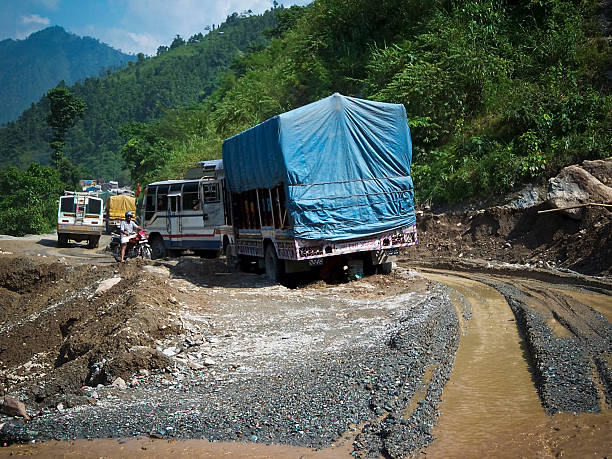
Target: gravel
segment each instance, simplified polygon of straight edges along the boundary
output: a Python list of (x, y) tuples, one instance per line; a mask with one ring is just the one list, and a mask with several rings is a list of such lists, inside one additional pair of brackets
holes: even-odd
[(601, 402), (593, 374), (604, 384), (603, 392), (610, 401), (611, 379), (610, 367), (605, 360), (605, 354), (612, 351), (612, 326), (600, 313), (594, 313), (588, 316), (578, 317), (577, 319), (588, 323), (588, 334), (579, 333), (578, 328), (569, 324), (563, 324), (573, 333), (569, 337), (557, 337), (551, 330), (542, 314), (533, 310), (523, 300), (524, 296), (519, 289), (510, 285), (501, 284), (495, 286), (505, 297), (516, 316), (518, 326), (526, 340), (533, 363), (537, 389), (544, 408), (550, 415), (560, 411), (577, 412), (600, 412)]
[[(205, 438), (211, 441), (245, 441), (263, 443), (279, 443), (316, 448), (326, 448), (351, 430), (359, 432), (354, 441), (354, 455), (361, 457), (374, 455), (403, 456), (433, 441), (431, 431), (437, 415), (436, 407), (450, 373), (459, 338), (459, 324), (446, 290), (440, 286), (435, 286), (425, 293), (398, 295), (394, 304), (387, 302), (387, 312), (378, 318), (348, 320), (349, 328), (332, 333), (333, 340), (316, 336), (306, 317), (298, 315), (295, 326), (303, 328), (310, 341), (302, 350), (290, 348), (296, 332), (279, 329), (278, 349), (287, 346), (286, 352), (246, 354), (247, 346), (233, 359), (246, 365), (231, 365), (232, 359), (216, 350), (215, 362), (201, 371), (179, 366), (136, 376), (128, 389), (110, 386), (82, 389), (91, 403), (68, 409), (47, 409), (40, 411), (28, 425), (14, 419), (6, 421), (0, 432), (0, 439), (5, 442), (34, 440), (148, 436), (159, 438)], [(234, 350), (239, 348), (242, 341), (250, 339), (237, 323), (233, 333)], [(354, 300), (339, 298), (337, 303), (350, 308), (360, 307)], [(363, 309), (385, 302), (361, 301)], [(346, 339), (351, 327), (358, 340)], [(324, 330), (325, 321), (319, 317), (314, 322)], [(254, 363), (253, 354), (262, 361), (259, 366)], [(276, 319), (285, 324), (286, 314)]]

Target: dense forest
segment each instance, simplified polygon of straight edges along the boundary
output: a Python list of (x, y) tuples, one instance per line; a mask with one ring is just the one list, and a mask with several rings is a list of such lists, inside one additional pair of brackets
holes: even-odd
[[(119, 135), (119, 127), (128, 122), (149, 122), (160, 117), (165, 109), (196, 103), (206, 98), (214, 90), (217, 74), (227, 69), (237, 54), (248, 49), (266, 46), (269, 41), (263, 32), (276, 24), (274, 11), (269, 11), (261, 15), (232, 15), (221, 25), (213, 30), (206, 30), (187, 39), (177, 36), (169, 46), (160, 46), (156, 57), (148, 58), (139, 53), (135, 62), (129, 62), (127, 67), (117, 71), (108, 70), (106, 76), (87, 78), (69, 87), (71, 94), (85, 102), (88, 108), (81, 119), (67, 135), (65, 153), (72, 162), (94, 177), (103, 177), (108, 180), (127, 178), (120, 153), (121, 146), (125, 140)], [(39, 102), (24, 112), (16, 122), (9, 123), (0, 130), (0, 166), (9, 164), (23, 168), (31, 162), (49, 164), (50, 152), (49, 144), (50, 130), (45, 120), (49, 111), (47, 98), (43, 97)]]
[[(196, 100), (175, 100), (174, 104), (159, 95), (175, 86), (151, 86), (156, 104), (143, 122), (126, 103), (120, 133), (126, 141), (119, 150), (135, 184), (178, 177), (199, 160), (220, 157), (222, 140), (272, 116), (338, 92), (346, 95), (404, 104), (410, 122), (414, 146), (413, 177), (419, 202), (452, 202), (509, 190), (526, 181), (543, 179), (569, 163), (608, 156), (612, 142), (611, 48), (598, 0), (379, 0), (316, 0), (307, 7), (278, 8), (274, 12), (276, 26), (266, 33), (270, 43), (251, 47), (238, 55), (199, 95)], [(85, 85), (108, 85), (148, 66), (149, 72), (166, 56), (162, 55), (100, 80), (73, 87), (76, 94), (86, 99)], [(116, 106), (86, 102), (101, 130), (119, 129), (117, 119), (105, 119), (103, 112), (115, 110)], [(67, 145), (82, 145), (85, 119), (70, 132)], [(92, 163), (118, 154), (110, 142), (95, 157), (81, 151)], [(177, 51), (185, 53), (183, 64), (199, 65), (198, 57), (185, 47)], [(24, 123), (30, 115), (33, 123), (40, 122), (43, 110), (22, 116)], [(173, 78), (182, 79), (182, 67), (167, 67)], [(0, 151), (7, 137), (0, 131)], [(111, 94), (105, 104), (119, 97)], [(147, 73), (147, 89), (152, 75)], [(209, 34), (211, 42), (219, 37)]]
[(125, 54), (91, 37), (82, 37), (66, 32), (62, 27), (53, 26), (32, 34), (26, 40), (16, 40), (8, 39), (0, 41), (0, 106), (4, 109), (0, 113), (0, 125), (17, 119), (20, 114), (33, 103), (38, 101), (46, 92), (62, 81), (69, 85), (88, 77), (97, 77), (108, 69), (117, 69), (136, 59), (136, 56)]

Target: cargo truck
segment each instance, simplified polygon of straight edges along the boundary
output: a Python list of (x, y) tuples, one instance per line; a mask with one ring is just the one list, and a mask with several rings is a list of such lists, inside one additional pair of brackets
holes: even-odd
[(400, 248), (418, 243), (411, 174), (412, 144), (404, 105), (376, 102), (335, 94), (324, 99), (274, 117), (224, 141), (222, 148), (233, 238), (227, 249), (229, 257), (235, 257), (242, 267), (255, 264), (265, 269), (268, 278), (275, 283), (286, 275), (315, 268), (328, 272), (339, 267), (357, 266), (356, 271), (389, 273)]

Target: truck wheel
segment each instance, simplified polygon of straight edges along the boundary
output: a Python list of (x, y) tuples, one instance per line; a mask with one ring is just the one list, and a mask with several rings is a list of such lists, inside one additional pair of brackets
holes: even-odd
[(62, 248), (67, 247), (68, 243), (68, 238), (66, 234), (58, 234), (58, 238), (57, 245), (58, 248)]
[(88, 248), (91, 249), (97, 248), (99, 244), (99, 240), (100, 238), (99, 236), (95, 236), (88, 239)]
[(151, 251), (152, 259), (157, 259), (162, 258), (166, 256), (166, 250), (164, 246), (163, 241), (161, 237), (157, 235), (150, 239)]
[(380, 274), (387, 275), (391, 274), (393, 265), (392, 262), (388, 262), (378, 265), (378, 271)]
[(279, 283), (283, 274), (283, 264), (282, 260), (279, 260), (275, 250), (274, 245), (270, 243), (271, 244), (266, 245), (264, 257), (264, 261), (267, 279), (273, 283)]

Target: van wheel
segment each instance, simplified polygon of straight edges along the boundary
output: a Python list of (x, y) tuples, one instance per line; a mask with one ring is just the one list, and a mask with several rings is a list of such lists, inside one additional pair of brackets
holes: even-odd
[(275, 250), (274, 245), (270, 243), (271, 244), (266, 245), (264, 257), (264, 261), (267, 279), (272, 283), (276, 283), (280, 282), (282, 277), (284, 273), (282, 260), (279, 260)]
[(62, 248), (67, 247), (68, 243), (68, 236), (65, 234), (58, 234), (58, 238), (57, 245), (58, 248)]
[(166, 250), (164, 246), (162, 238), (158, 234), (150, 239), (151, 253), (152, 259), (157, 259), (162, 258), (166, 256)]

